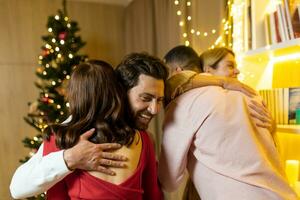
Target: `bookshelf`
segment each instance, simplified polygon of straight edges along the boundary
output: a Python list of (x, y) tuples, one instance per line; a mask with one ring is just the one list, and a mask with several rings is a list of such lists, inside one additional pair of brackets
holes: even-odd
[(242, 58), (240, 64), (241, 68), (240, 69), (241, 73), (244, 74), (243, 82), (257, 89), (267, 89), (285, 87), (300, 87), (300, 38), (290, 40), (283, 42), (275, 44), (262, 47), (244, 52), (240, 55)]
[[(268, 31), (266, 24), (266, 16), (270, 16), (278, 6), (279, 1), (284, 5), (290, 5), (288, 0), (236, 0), (234, 4), (236, 13), (232, 13), (233, 17), (233, 25), (238, 27), (236, 33), (234, 30), (233, 45), (233, 50), (235, 51), (238, 65), (241, 72), (240, 80), (258, 90), (272, 90), (276, 91), (277, 88), (289, 88), (300, 87), (300, 37), (295, 33), (292, 38), (290, 34), (280, 41), (274, 42), (274, 35), (270, 43), (270, 31)], [(300, 162), (300, 125), (281, 124), (277, 124), (276, 136), (278, 139), (280, 154), (282, 159), (286, 165), (291, 160)], [(300, 177), (298, 177), (298, 183), (300, 186)], [(286, 113), (290, 109), (284, 109)], [(246, 9), (250, 5), (250, 10)], [(272, 115), (276, 115), (274, 111)], [(241, 12), (236, 9), (239, 8)], [(284, 27), (288, 29), (291, 27)], [(279, 107), (274, 106), (275, 109)], [(279, 116), (273, 116), (275, 118)], [(300, 175), (300, 169), (298, 171)], [(300, 8), (300, 0), (299, 5)], [(300, 14), (299, 19), (300, 22)]]
[(299, 134), (300, 137), (300, 125), (290, 125), (278, 124), (277, 127), (277, 132), (284, 133)]

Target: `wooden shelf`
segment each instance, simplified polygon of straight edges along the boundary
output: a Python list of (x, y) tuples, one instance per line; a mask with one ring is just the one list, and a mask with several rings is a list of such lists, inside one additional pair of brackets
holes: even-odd
[[(294, 76), (299, 73), (300, 68), (298, 67), (300, 62), (294, 57), (299, 58), (300, 56), (300, 38), (290, 40), (264, 47), (258, 48), (257, 49), (248, 51), (242, 54), (242, 59), (240, 71), (243, 75), (244, 73), (243, 82), (257, 89), (269, 89), (279, 87), (295, 87), (299, 86), (299, 78)], [(287, 78), (289, 75), (290, 79)]]
[(277, 132), (289, 133), (300, 134), (300, 125), (288, 125), (278, 124), (277, 127)]
[(298, 39), (289, 40), (279, 43), (268, 46), (263, 47), (252, 50), (250, 50), (244, 53), (245, 59), (249, 61), (256, 62), (261, 62), (264, 60), (268, 61), (273, 57), (277, 57), (281, 56), (294, 54), (296, 53), (300, 53), (300, 38), (296, 38)]

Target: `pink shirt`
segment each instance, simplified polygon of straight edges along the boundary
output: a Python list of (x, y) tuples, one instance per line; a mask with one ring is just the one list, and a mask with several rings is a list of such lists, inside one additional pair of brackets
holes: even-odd
[[(159, 175), (163, 188), (167, 190), (175, 190), (183, 179), (185, 169), (188, 169), (191, 177), (202, 199), (208, 200), (297, 200), (296, 195), (287, 182), (278, 154), (271, 135), (267, 129), (257, 127), (255, 124), (255, 119), (249, 117), (249, 110), (248, 104), (250, 99), (241, 93), (234, 91), (228, 91), (216, 86), (210, 86), (191, 90), (183, 94), (171, 102), (166, 109), (165, 118), (161, 157), (159, 163)], [(260, 101), (257, 96), (256, 101)]]

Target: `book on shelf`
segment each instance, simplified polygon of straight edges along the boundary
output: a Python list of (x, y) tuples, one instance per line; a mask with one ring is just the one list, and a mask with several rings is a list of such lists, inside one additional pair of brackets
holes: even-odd
[(268, 44), (272, 44), (279, 43), (284, 41), (293, 39), (298, 38), (300, 37), (300, 0), (282, 0), (281, 2), (277, 4), (272, 12), (268, 13), (265, 14), (265, 27), (266, 43)]
[(292, 124), (296, 124), (296, 110), (299, 109), (300, 109), (300, 88), (290, 88), (289, 91), (289, 123)]
[(270, 111), (277, 124), (296, 124), (296, 110), (300, 108), (300, 88), (277, 88), (273, 89), (265, 90), (260, 90), (259, 93), (266, 103), (268, 108)]
[(252, 0), (246, 0), (245, 10), (246, 14), (245, 13), (246, 25), (246, 31), (245, 29), (246, 34), (244, 35), (246, 35), (246, 39), (245, 50), (249, 50), (252, 49), (252, 26), (253, 26), (252, 22), (252, 18), (251, 3)]
[(288, 6), (288, 9), (285, 10), (289, 10), (290, 18), (293, 32), (291, 33), (294, 37), (295, 38), (299, 38), (300, 36), (300, 13), (299, 15), (300, 9), (300, 0), (284, 0)]
[[(273, 38), (274, 34), (272, 36), (271, 32), (276, 30), (271, 30), (271, 22), (270, 15), (268, 14), (265, 15), (265, 21), (264, 19), (265, 25), (265, 35), (266, 43), (267, 45), (271, 45), (271, 44), (275, 43), (275, 40), (277, 39)], [(274, 27), (273, 25), (272, 27)]]
[(283, 4), (284, 16), (286, 20), (287, 26), (287, 28), (289, 39), (294, 39), (295, 37), (294, 30), (293, 28), (291, 15), (290, 6), (291, 1), (289, 0), (283, 0)]

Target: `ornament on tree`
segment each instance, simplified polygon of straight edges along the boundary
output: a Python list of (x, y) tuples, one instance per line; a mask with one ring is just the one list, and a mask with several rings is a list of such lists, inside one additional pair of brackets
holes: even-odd
[(38, 67), (36, 70), (37, 73), (42, 74), (43, 70), (44, 71), (43, 67)]
[(52, 60), (51, 63), (51, 65), (53, 68), (57, 68), (58, 66), (56, 60)]
[(50, 51), (47, 49), (43, 49), (42, 52), (42, 54), (44, 57), (50, 54)]
[(67, 36), (67, 32), (64, 31), (64, 32), (59, 33), (58, 38), (61, 40), (65, 40), (66, 36)]
[(50, 98), (48, 97), (43, 97), (40, 99), (41, 101), (42, 102), (44, 103), (47, 104), (50, 102)]
[(67, 95), (67, 89), (69, 80), (65, 79), (64, 79), (59, 87), (56, 88), (56, 90), (60, 95), (65, 96)]

